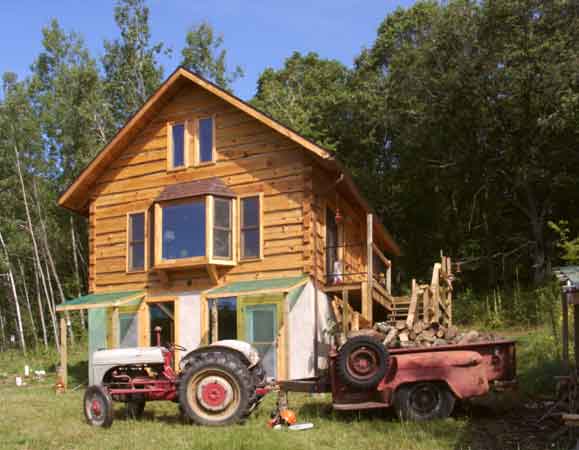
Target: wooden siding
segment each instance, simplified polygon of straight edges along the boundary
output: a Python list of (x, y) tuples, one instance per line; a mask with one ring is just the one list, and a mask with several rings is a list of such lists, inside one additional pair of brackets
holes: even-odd
[[(308, 222), (312, 180), (312, 167), (302, 148), (294, 142), (200, 87), (189, 85), (178, 92), (126, 147), (119, 157), (113, 161), (96, 182), (91, 195), (90, 213), (90, 285), (93, 292), (135, 289), (148, 289), (153, 292), (205, 289), (211, 285), (205, 268), (170, 271), (168, 282), (162, 281), (159, 273), (151, 270), (140, 273), (126, 273), (127, 213), (149, 209), (157, 196), (166, 185), (217, 176), (223, 179), (236, 195), (263, 194), (264, 256), (262, 260), (242, 262), (231, 268), (219, 268), (220, 283), (233, 281), (298, 275), (311, 270), (310, 227)], [(215, 116), (216, 163), (167, 172), (167, 122), (185, 120), (208, 115)]]

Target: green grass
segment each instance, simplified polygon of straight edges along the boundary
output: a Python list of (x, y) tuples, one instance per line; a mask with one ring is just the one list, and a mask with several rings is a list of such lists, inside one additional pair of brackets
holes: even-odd
[[(500, 446), (487, 447), (487, 441), (479, 442), (484, 434), (492, 434), (494, 424), (502, 421), (499, 402), (492, 406), (496, 409), (460, 410), (451, 419), (423, 424), (401, 423), (388, 411), (356, 413), (337, 413), (332, 410), (329, 396), (290, 395), (290, 407), (296, 411), (300, 422), (313, 422), (315, 429), (298, 432), (269, 430), (266, 424), (275, 399), (271, 395), (244, 425), (215, 429), (183, 424), (178, 417), (176, 404), (165, 402), (152, 402), (147, 404), (145, 418), (141, 421), (131, 421), (123, 417), (122, 404), (115, 405), (115, 421), (112, 428), (107, 430), (93, 428), (85, 424), (82, 413), (82, 389), (64, 394), (54, 393), (54, 364), (57, 359), (54, 352), (29, 354), (25, 360), (17, 351), (0, 354), (0, 449), (152, 449), (156, 448), (179, 449), (252, 449), (341, 449), (470, 450), (507, 448)], [(551, 372), (543, 370), (544, 364), (553, 360), (549, 356), (549, 335), (541, 329), (518, 334), (519, 374), (523, 384), (522, 395), (533, 396), (533, 389), (546, 389), (539, 394), (544, 395), (554, 386), (546, 384)], [(71, 387), (77, 386), (86, 376), (86, 365), (82, 363), (86, 347), (78, 346), (71, 356)], [(19, 388), (15, 386), (14, 375), (22, 372), (26, 362), (34, 369), (52, 370), (45, 381), (28, 380), (27, 385)], [(520, 448), (537, 449), (546, 447), (526, 444)]]

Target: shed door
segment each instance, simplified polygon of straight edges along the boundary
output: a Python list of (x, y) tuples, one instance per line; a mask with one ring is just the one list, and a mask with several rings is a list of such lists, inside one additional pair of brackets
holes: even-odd
[(269, 377), (276, 377), (277, 357), (277, 304), (261, 304), (259, 305), (249, 305), (245, 307), (245, 333), (247, 341), (256, 348), (261, 358), (265, 371)]

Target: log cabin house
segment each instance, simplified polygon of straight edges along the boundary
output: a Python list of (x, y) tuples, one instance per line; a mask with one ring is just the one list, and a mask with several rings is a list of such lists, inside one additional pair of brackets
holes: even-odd
[[(156, 345), (154, 328), (161, 325), (163, 341), (172, 341), (189, 349), (221, 339), (241, 339), (251, 343), (260, 351), (269, 375), (281, 379), (311, 377), (324, 363), (328, 348), (327, 328), (333, 323), (329, 299), (337, 296), (352, 306), (360, 320), (385, 317), (392, 311), (390, 255), (398, 255), (398, 247), (357, 189), (346, 169), (327, 151), (229, 93), (185, 69), (179, 68), (165, 81), (58, 199), (60, 206), (88, 218), (90, 255), (89, 276), (90, 294), (58, 305), (59, 312), (86, 309), (89, 315), (89, 352), (102, 348)], [(66, 333), (63, 333), (64, 363), (66, 367)]]

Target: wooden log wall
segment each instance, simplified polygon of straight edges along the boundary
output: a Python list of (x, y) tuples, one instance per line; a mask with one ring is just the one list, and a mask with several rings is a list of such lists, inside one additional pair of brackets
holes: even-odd
[[(191, 85), (178, 92), (111, 164), (97, 181), (93, 189), (90, 207), (90, 282), (92, 291), (97, 292), (147, 288), (154, 291), (204, 289), (210, 286), (205, 269), (171, 271), (168, 287), (161, 281), (157, 273), (151, 270), (127, 274), (126, 267), (127, 213), (148, 210), (164, 187), (171, 184), (218, 176), (238, 195), (263, 193), (264, 247), (264, 259), (257, 261), (240, 262), (233, 268), (219, 268), (220, 282), (291, 276), (295, 276), (311, 270), (312, 203), (313, 191), (311, 160), (298, 145), (205, 90)], [(167, 171), (167, 122), (193, 119), (211, 114), (215, 116), (217, 160), (215, 164), (175, 171)]]

